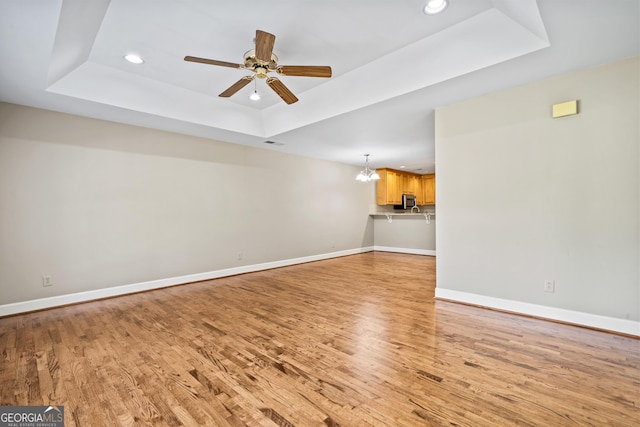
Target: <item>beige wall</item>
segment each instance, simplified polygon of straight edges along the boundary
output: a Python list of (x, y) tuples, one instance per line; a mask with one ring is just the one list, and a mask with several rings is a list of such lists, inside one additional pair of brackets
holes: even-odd
[[(437, 286), (439, 290), (448, 290), (633, 321), (640, 319), (640, 251), (639, 224), (640, 218), (639, 131), (639, 61), (637, 57), (462, 102), (436, 110), (437, 235)], [(558, 119), (551, 119), (551, 104), (579, 99), (580, 115)], [(555, 279), (556, 293), (543, 293), (543, 282)]]
[[(0, 102), (0, 305), (204, 272), (373, 246), (373, 225), (367, 209), (374, 201), (373, 188), (354, 181), (359, 168), (265, 150), (8, 104)], [(52, 275), (54, 286), (42, 287), (42, 275)]]

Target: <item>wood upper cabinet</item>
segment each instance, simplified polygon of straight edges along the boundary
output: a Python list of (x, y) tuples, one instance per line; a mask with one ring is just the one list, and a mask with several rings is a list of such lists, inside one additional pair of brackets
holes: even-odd
[(421, 176), (421, 182), (422, 186), (421, 190), (421, 198), (422, 204), (427, 205), (435, 204), (435, 174), (426, 174)]
[(435, 174), (419, 175), (414, 173), (399, 171), (391, 169), (382, 168), (376, 170), (380, 178), (377, 182), (376, 203), (379, 205), (397, 205), (402, 204), (402, 194), (411, 194), (416, 196), (418, 205), (435, 204)]
[(377, 169), (377, 172), (380, 178), (376, 183), (377, 188), (376, 199), (376, 203), (379, 205), (400, 204), (402, 199), (402, 176), (396, 171), (389, 169)]
[(420, 175), (408, 174), (404, 173), (406, 174), (402, 174), (402, 194), (407, 194), (418, 195), (420, 186)]

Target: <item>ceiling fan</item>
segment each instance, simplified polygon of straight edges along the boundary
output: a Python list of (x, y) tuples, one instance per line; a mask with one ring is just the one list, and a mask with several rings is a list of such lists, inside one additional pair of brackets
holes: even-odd
[(296, 103), (299, 99), (276, 77), (270, 77), (267, 73), (274, 72), (284, 76), (298, 76), (330, 78), (332, 74), (331, 66), (296, 66), (278, 65), (278, 57), (272, 52), (276, 36), (257, 29), (255, 39), (255, 47), (244, 54), (244, 60), (243, 64), (234, 63), (190, 56), (185, 56), (185, 61), (249, 70), (253, 71), (253, 75), (243, 77), (219, 95), (221, 97), (230, 97), (256, 78), (266, 79), (266, 83), (288, 104)]

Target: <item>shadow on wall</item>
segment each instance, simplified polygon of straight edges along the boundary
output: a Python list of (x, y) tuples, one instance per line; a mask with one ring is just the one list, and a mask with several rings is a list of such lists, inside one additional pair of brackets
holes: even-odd
[[(289, 156), (293, 159), (303, 159), (299, 156), (279, 152), (259, 146), (248, 146), (171, 132), (112, 122), (0, 102), (0, 124), (1, 134), (5, 137), (68, 145), (149, 155), (245, 166), (260, 168), (270, 157)], [(259, 150), (260, 156), (248, 155), (254, 149)]]

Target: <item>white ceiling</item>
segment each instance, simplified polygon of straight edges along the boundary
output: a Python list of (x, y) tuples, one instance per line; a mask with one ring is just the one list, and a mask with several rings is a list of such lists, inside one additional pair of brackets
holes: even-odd
[[(434, 171), (434, 107), (579, 69), (640, 54), (640, 0), (450, 0), (450, 7), (441, 15), (429, 16), (421, 13), (425, 0), (267, 0), (185, 0), (0, 0), (0, 100), (341, 162), (360, 165), (368, 152), (373, 167), (402, 167), (424, 173)], [(255, 84), (262, 97), (257, 103), (247, 98), (254, 88), (253, 82), (229, 99), (216, 96), (244, 75), (247, 71), (183, 61), (185, 54), (241, 64), (244, 52), (252, 48), (256, 28), (276, 35), (274, 51), (281, 65), (331, 65), (333, 78), (279, 77), (301, 100), (289, 106), (280, 100), (261, 79)], [(139, 53), (146, 62), (137, 66), (122, 60), (125, 53)], [(268, 139), (278, 145), (263, 144)]]

